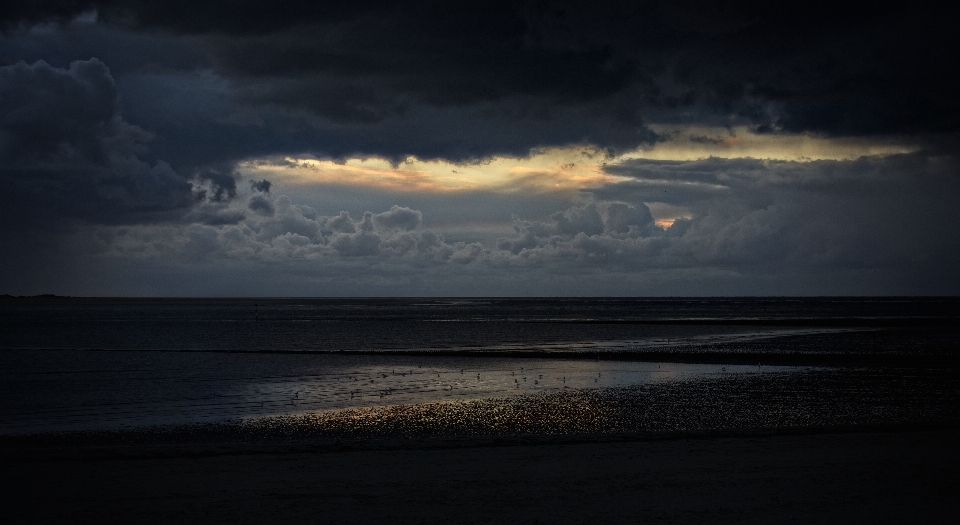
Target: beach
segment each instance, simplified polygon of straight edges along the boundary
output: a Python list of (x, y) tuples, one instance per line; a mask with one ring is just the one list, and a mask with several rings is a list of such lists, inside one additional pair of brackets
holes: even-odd
[(263, 523), (268, 522), (357, 523), (643, 523), (772, 523), (788, 521), (823, 523), (953, 523), (956, 516), (955, 496), (960, 490), (960, 428), (916, 430), (890, 427), (857, 430), (744, 432), (729, 434), (697, 433), (455, 440), (430, 439), (322, 445), (220, 446), (137, 446), (104, 450), (60, 450), (47, 456), (31, 455), (4, 459), (7, 522)]
[(768, 523), (792, 520), (823, 523), (953, 522), (954, 497), (960, 487), (957, 373), (949, 370), (841, 368), (652, 384), (639, 388), (601, 388), (451, 402), (362, 407), (215, 423), (6, 436), (0, 439), (0, 463), (9, 481), (7, 512), (12, 521), (244, 523), (305, 521), (325, 523), (586, 523), (591, 522)]

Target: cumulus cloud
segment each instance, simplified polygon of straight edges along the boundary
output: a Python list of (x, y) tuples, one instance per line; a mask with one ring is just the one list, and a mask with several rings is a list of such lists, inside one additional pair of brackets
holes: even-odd
[[(211, 203), (195, 208), (195, 225), (159, 224), (101, 229), (82, 243), (96, 261), (113, 261), (118, 268), (137, 260), (143, 268), (179, 267), (192, 272), (211, 264), (229, 269), (237, 275), (264, 274), (257, 269), (282, 267), (302, 281), (327, 283), (316, 293), (381, 294), (453, 293), (516, 294), (525, 291), (538, 294), (735, 293), (935, 293), (960, 289), (953, 270), (960, 262), (960, 253), (955, 242), (960, 211), (941, 196), (960, 192), (957, 166), (953, 160), (919, 153), (889, 157), (815, 163), (714, 160), (662, 165), (675, 174), (690, 170), (711, 183), (724, 182), (725, 192), (690, 195), (679, 201), (691, 214), (665, 229), (656, 225), (642, 194), (616, 191), (623, 182), (585, 192), (584, 200), (540, 220), (515, 217), (512, 234), (485, 240), (470, 230), (461, 230), (453, 241), (421, 224), (430, 212), (399, 206), (377, 213), (323, 215), (282, 195), (275, 197), (257, 192), (275, 210), (272, 215), (250, 213), (235, 221), (230, 211), (244, 211), (244, 202)], [(625, 176), (635, 173), (637, 180), (665, 178), (655, 162), (632, 162), (616, 168)]]
[(634, 229), (648, 229), (654, 225), (654, 219), (647, 205), (634, 207), (623, 203), (612, 203), (607, 208), (607, 214), (606, 227), (610, 232), (617, 233), (627, 233)]
[[(366, 212), (356, 219), (347, 212), (325, 217), (310, 208), (293, 205), (287, 196), (272, 198), (260, 192), (250, 198), (274, 213), (258, 213), (235, 222), (228, 208), (211, 208), (204, 223), (216, 232), (217, 248), (203, 252), (211, 257), (283, 258), (292, 257), (334, 260), (338, 258), (371, 258), (406, 265), (484, 264), (493, 268), (566, 265), (571, 269), (601, 268), (607, 271), (639, 271), (645, 269), (736, 268), (742, 271), (778, 271), (784, 268), (882, 268), (902, 272), (912, 265), (929, 266), (939, 260), (953, 264), (960, 260), (960, 254), (952, 240), (960, 212), (936, 196), (960, 191), (954, 162), (916, 154), (881, 158), (810, 163), (717, 159), (676, 163), (630, 161), (614, 168), (622, 175), (635, 174), (638, 181), (667, 179), (662, 167), (676, 180), (686, 170), (711, 183), (724, 182), (724, 192), (690, 192), (675, 201), (690, 211), (690, 218), (677, 219), (667, 229), (656, 225), (645, 198), (660, 198), (658, 193), (632, 192), (628, 183), (615, 183), (588, 191), (589, 200), (554, 213), (548, 220), (513, 219), (513, 233), (485, 242), (478, 238), (448, 242), (443, 236), (423, 228), (423, 212), (396, 205), (382, 213)], [(167, 247), (175, 254), (177, 242)]]
[(420, 211), (394, 205), (389, 211), (372, 216), (372, 219), (378, 228), (389, 230), (398, 230), (405, 231), (414, 230), (420, 227), (422, 223), (422, 214)]
[[(950, 239), (959, 234), (960, 212), (940, 195), (955, 195), (960, 189), (955, 160), (924, 154), (912, 154), (881, 158), (863, 158), (856, 161), (774, 162), (743, 159), (681, 162), (631, 161), (609, 169), (623, 175), (634, 175), (638, 181), (614, 183), (588, 191), (596, 201), (555, 214), (550, 222), (516, 220), (514, 235), (500, 238), (490, 258), (517, 264), (556, 265), (563, 261), (583, 270), (593, 267), (631, 272), (653, 269), (735, 269), (739, 273), (782, 274), (816, 272), (828, 274), (841, 271), (885, 274), (899, 284), (905, 276), (928, 285), (945, 277), (945, 269), (960, 263), (960, 251)], [(665, 198), (690, 210), (691, 217), (678, 219), (665, 229), (655, 226), (646, 203), (662, 203), (663, 193), (637, 189), (637, 183), (653, 180), (668, 184), (686, 184), (685, 172), (698, 183), (722, 190), (676, 192)]]
[(262, 195), (254, 195), (249, 199), (248, 206), (250, 209), (257, 213), (268, 216), (272, 216), (275, 211), (273, 204), (270, 200)]
[(326, 220), (326, 225), (331, 231), (339, 233), (352, 233), (356, 232), (356, 226), (350, 217), (349, 212), (343, 211), (338, 216), (330, 218)]
[[(273, 198), (258, 192), (249, 198), (247, 205), (255, 214), (247, 215), (238, 206), (212, 202), (196, 208), (187, 217), (194, 223), (185, 227), (175, 224), (160, 226), (146, 226), (141, 229), (124, 228), (121, 233), (112, 235), (103, 247), (106, 253), (124, 257), (139, 257), (184, 258), (191, 261), (207, 259), (237, 259), (257, 261), (283, 261), (295, 258), (304, 259), (370, 258), (415, 260), (421, 263), (440, 264), (449, 262), (466, 263), (482, 258), (488, 252), (478, 243), (447, 243), (441, 234), (421, 230), (422, 212), (397, 205), (382, 213), (365, 212), (357, 221), (346, 212), (329, 217), (319, 215), (312, 208), (294, 205), (286, 195)], [(163, 231), (162, 240), (158, 240), (157, 231)]]

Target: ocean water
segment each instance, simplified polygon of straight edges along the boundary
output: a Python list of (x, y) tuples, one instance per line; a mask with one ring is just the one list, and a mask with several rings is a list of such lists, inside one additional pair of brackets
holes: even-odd
[[(820, 368), (815, 359), (796, 367), (747, 362), (757, 356), (913, 355), (952, 356), (959, 346), (960, 300), (911, 298), (642, 299), (519, 300), (357, 299), (335, 300), (293, 299), (122, 299), (6, 298), (0, 304), (0, 435), (243, 420), (355, 408), (548, 395), (554, 393), (711, 381), (727, 385), (771, 375), (807, 374)], [(689, 356), (711, 356), (703, 362)]]

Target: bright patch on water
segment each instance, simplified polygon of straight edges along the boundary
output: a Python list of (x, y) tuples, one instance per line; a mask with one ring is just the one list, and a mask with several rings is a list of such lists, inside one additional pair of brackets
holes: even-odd
[[(608, 388), (808, 369), (803, 367), (712, 365), (581, 360), (353, 355), (229, 354), (196, 353), (47, 351), (45, 360), (35, 359), (38, 351), (29, 351), (34, 357), (15, 361), (27, 369), (14, 374), (6, 367), (0, 416), (0, 434), (124, 428), (146, 425), (212, 422), (361, 407), (427, 403), (525, 395), (573, 389)], [(8, 365), (13, 351), (5, 351)]]

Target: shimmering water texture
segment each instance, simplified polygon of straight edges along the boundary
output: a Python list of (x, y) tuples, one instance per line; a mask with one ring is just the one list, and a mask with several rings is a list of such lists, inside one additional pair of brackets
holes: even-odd
[(0, 407), (0, 433), (133, 427), (140, 425), (208, 422), (358, 407), (419, 404), (498, 397), (515, 397), (577, 389), (618, 388), (662, 383), (800, 370), (792, 367), (629, 362), (592, 360), (520, 359), (308, 354), (304, 355), (251, 353), (247, 354), (144, 352), (24, 351), (5, 351), (5, 370), (20, 369), (16, 375), (5, 374)]
[(606, 435), (648, 433), (738, 431), (889, 426), (955, 425), (960, 419), (960, 376), (954, 371), (931, 370), (919, 371), (852, 369), (845, 368), (729, 375), (619, 387), (554, 390), (522, 395), (428, 403), (359, 407), (268, 416), (198, 424), (132, 427), (121, 430), (97, 430), (82, 432), (0, 436), (0, 445), (71, 445), (88, 443), (95, 446), (196, 443), (336, 444), (411, 438), (509, 438), (560, 435)]
[(344, 410), (251, 420), (225, 431), (250, 439), (284, 437), (313, 439), (336, 438), (496, 436), (708, 431), (840, 427), (899, 424), (904, 425), (955, 423), (960, 419), (960, 376), (953, 371), (892, 371), (811, 369), (803, 371), (718, 376), (620, 387), (546, 392), (514, 398), (492, 398), (456, 403), (437, 403)]

